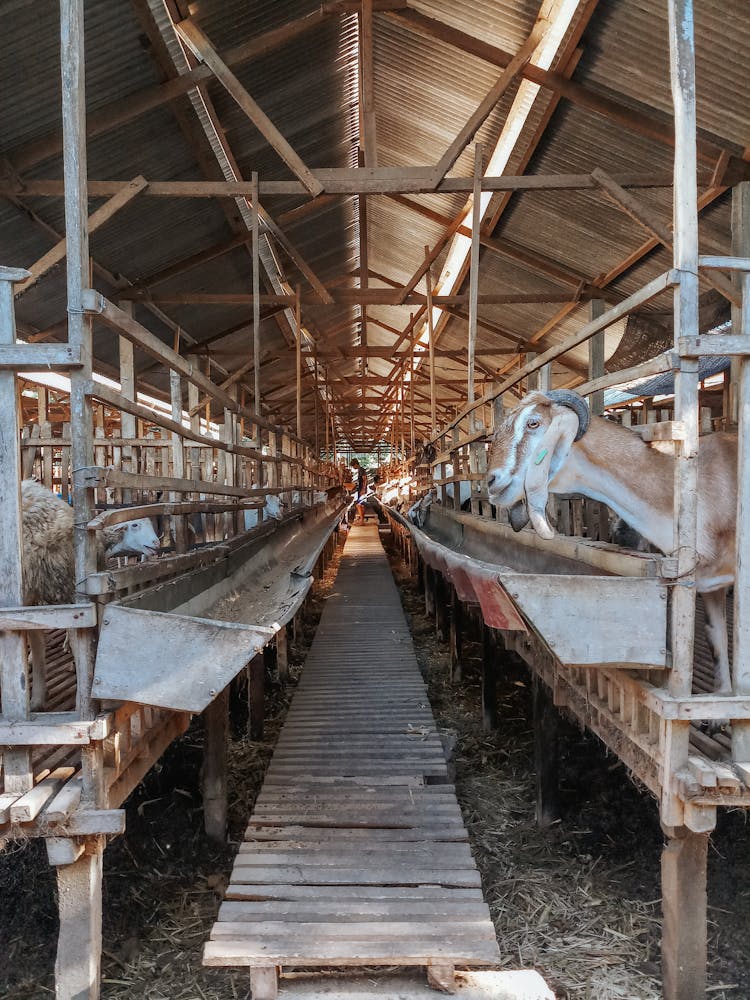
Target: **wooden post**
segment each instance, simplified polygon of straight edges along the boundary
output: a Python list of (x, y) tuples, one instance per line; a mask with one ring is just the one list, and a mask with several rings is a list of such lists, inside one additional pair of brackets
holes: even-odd
[(434, 598), (436, 635), (438, 640), (442, 643), (447, 643), (449, 636), (449, 625), (448, 608), (447, 585), (441, 573), (438, 571), (435, 572), (435, 591)]
[[(738, 484), (736, 573), (734, 591), (733, 694), (747, 696), (750, 692), (750, 569), (750, 534), (747, 530), (747, 519), (750, 514), (750, 361), (746, 358), (740, 358), (737, 400), (738, 404)], [(745, 181), (733, 188), (732, 217), (732, 248), (734, 256), (746, 256), (750, 248), (750, 182)], [(750, 274), (740, 271), (738, 275), (742, 290), (742, 309), (732, 308), (732, 325), (735, 334), (750, 335)], [(732, 720), (732, 757), (741, 763), (750, 760), (750, 723), (737, 720)]]
[[(680, 337), (698, 336), (698, 245), (695, 116), (695, 65), (692, 0), (669, 0), (671, 82), (675, 114), (674, 198), (674, 267), (680, 271), (680, 282), (674, 293), (674, 336), (677, 349)], [(697, 519), (698, 379), (698, 360), (681, 358), (675, 378), (675, 420), (684, 423), (686, 439), (676, 443), (675, 483), (675, 526), (674, 549), (676, 555), (678, 582), (673, 589), (671, 641), (673, 665), (668, 684), (672, 696), (689, 696), (692, 688), (693, 646), (695, 611), (695, 554)], [(661, 808), (662, 821), (671, 826), (682, 826), (682, 805), (674, 785), (676, 772), (687, 765), (689, 722), (666, 722), (664, 732), (665, 766)]]
[(559, 778), (557, 737), (558, 723), (558, 713), (544, 684), (538, 675), (534, 674), (532, 685), (534, 732), (534, 751), (536, 778), (536, 822), (539, 827), (545, 828), (553, 824), (559, 817), (559, 804), (558, 800)]
[(302, 336), (301, 317), (300, 294), (300, 286), (296, 285), (296, 291), (295, 314), (296, 338), (296, 434), (298, 438), (302, 438), (302, 369), (301, 340)]
[(432, 291), (432, 273), (430, 263), (430, 255), (429, 246), (425, 246), (425, 254), (428, 264), (425, 275), (427, 302), (427, 314), (429, 359), (431, 429), (433, 437), (437, 432), (435, 378), (434, 333)]
[[(605, 374), (605, 331), (602, 330), (589, 339), (588, 345), (589, 349), (589, 380), (599, 378)], [(589, 403), (592, 415), (602, 416), (604, 412), (604, 390), (590, 394)], [(589, 305), (591, 321), (597, 319), (606, 311), (606, 303), (601, 299), (592, 299)]]
[[(0, 371), (0, 525), (0, 606), (12, 607), (23, 605), (22, 564), (22, 517), (20, 492), (21, 456), (17, 401), (17, 381), (14, 371)], [(7, 722), (22, 721), (28, 718), (29, 703), (28, 694), (29, 688), (25, 636), (21, 631), (0, 632), (0, 685), (3, 718)], [(30, 272), (0, 267), (0, 344), (11, 345), (16, 343), (16, 333), (13, 300), (13, 283), (25, 280)], [(6, 749), (3, 760), (5, 792), (11, 793), (28, 791), (34, 785), (30, 748)]]
[(460, 681), (462, 673), (462, 666), (461, 662), (462, 648), (463, 606), (454, 587), (451, 587), (450, 629), (449, 636), (451, 681)]
[(707, 901), (707, 855), (709, 835), (693, 833), (681, 827), (671, 828), (665, 827), (666, 839), (662, 854), (661, 870), (662, 886), (662, 985), (664, 1000), (705, 1000), (707, 948), (706, 923)]
[[(182, 392), (180, 374), (172, 369), (170, 376), (171, 417), (180, 424), (182, 420)], [(183, 478), (185, 470), (183, 443), (182, 438), (177, 432), (171, 432), (171, 443), (172, 475), (176, 478)], [(176, 553), (184, 553), (187, 549), (187, 534), (185, 518), (176, 515), (172, 520)], [(181, 498), (180, 493), (170, 492), (169, 497), (171, 502), (178, 502)]]
[(485, 731), (491, 731), (497, 728), (498, 724), (497, 691), (497, 639), (494, 631), (482, 621), (482, 635), (483, 659), (481, 700), (482, 704), (482, 723)]
[(57, 1000), (98, 1000), (100, 993), (100, 966), (101, 946), (103, 837), (87, 841), (84, 855), (73, 863), (57, 867), (58, 904), (60, 923), (55, 970)]
[(257, 416), (261, 416), (260, 361), (261, 344), (260, 339), (260, 271), (259, 244), (259, 192), (258, 173), (254, 171), (251, 179), (252, 189), (252, 277), (253, 299), (253, 349), (254, 371), (254, 411)]
[[(689, 721), (666, 721), (662, 728), (663, 781), (660, 808), (661, 820), (670, 837), (662, 858), (662, 898), (663, 902), (662, 953), (663, 992), (665, 1000), (694, 1000), (705, 995), (706, 957), (706, 895), (705, 891), (707, 836), (702, 834), (680, 835), (685, 809), (676, 786), (676, 773), (687, 765), (689, 742)], [(674, 293), (674, 343), (678, 350), (679, 338), (698, 336), (698, 248), (694, 23), (692, 0), (668, 0), (670, 64), (675, 134), (674, 177), (674, 267), (680, 271), (680, 282)], [(672, 594), (671, 648), (673, 664), (667, 685), (671, 696), (688, 697), (692, 688), (697, 514), (698, 360), (682, 358), (675, 376), (674, 418), (685, 426), (685, 440), (676, 443), (674, 539), (678, 578)]]
[(265, 714), (265, 678), (267, 651), (271, 652), (271, 646), (266, 646), (261, 654), (256, 655), (247, 667), (248, 683), (248, 707), (249, 711), (248, 724), (248, 735), (251, 740), (258, 741), (263, 739)]
[(431, 566), (427, 563), (423, 561), (423, 575), (425, 606), (425, 614), (430, 618), (434, 615), (435, 603), (435, 572)]
[[(127, 399), (136, 401), (136, 384), (134, 362), (134, 346), (132, 342), (121, 335), (118, 339), (119, 345), (119, 366), (121, 393)], [(121, 434), (124, 439), (132, 439), (136, 437), (136, 417), (121, 410)], [(121, 464), (123, 471), (138, 472), (137, 462), (133, 448), (128, 446), (123, 446)], [(120, 306), (128, 315), (132, 315), (134, 310), (133, 302), (121, 302)], [(130, 503), (132, 498), (132, 490), (122, 490), (122, 499), (124, 503)]]
[[(475, 358), (477, 327), (481, 223), (482, 216), (481, 201), (481, 185), (483, 169), (483, 145), (477, 141), (474, 151), (472, 218), (470, 264), (469, 307), (467, 362), (467, 405), (472, 404), (475, 400)], [(472, 413), (469, 425), (470, 432), (474, 430), (475, 422), (474, 412)]]
[(289, 677), (288, 654), (288, 641), (286, 625), (282, 625), (276, 635), (276, 654), (277, 668), (279, 679), (282, 683), (286, 683)]
[(227, 687), (218, 694), (204, 712), (205, 738), (203, 771), (202, 778), (204, 813), (204, 827), (208, 837), (220, 843), (225, 843), (227, 830), (227, 766), (229, 723), (229, 692)]

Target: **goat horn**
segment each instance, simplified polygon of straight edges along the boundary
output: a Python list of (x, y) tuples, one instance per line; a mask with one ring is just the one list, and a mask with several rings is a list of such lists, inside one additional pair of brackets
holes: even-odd
[(572, 409), (578, 415), (579, 427), (574, 440), (576, 441), (580, 440), (586, 432), (588, 428), (590, 420), (590, 410), (584, 398), (574, 391), (565, 389), (551, 390), (546, 393), (547, 397), (554, 402)]

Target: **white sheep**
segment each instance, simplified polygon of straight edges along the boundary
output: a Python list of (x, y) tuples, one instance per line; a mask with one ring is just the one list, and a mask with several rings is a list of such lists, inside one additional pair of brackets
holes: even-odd
[[(23, 480), (21, 484), (23, 601), (25, 605), (67, 604), (75, 600), (75, 567), (73, 545), (74, 514), (70, 505), (35, 480)], [(143, 518), (104, 528), (98, 543), (100, 551), (107, 557), (117, 555), (151, 555), (159, 552), (160, 542), (149, 520)], [(33, 680), (31, 710), (41, 710), (46, 697), (46, 657), (43, 631), (30, 630), (28, 634), (31, 651)]]

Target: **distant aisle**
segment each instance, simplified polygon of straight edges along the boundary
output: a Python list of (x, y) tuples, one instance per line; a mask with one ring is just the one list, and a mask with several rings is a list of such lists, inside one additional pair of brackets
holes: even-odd
[(425, 966), (435, 984), (451, 985), (454, 966), (491, 966), (501, 962), (496, 938), (446, 764), (400, 600), (375, 526), (351, 529), (333, 592), (328, 600), (235, 865), (223, 905), (204, 952), (204, 964), (214, 966), (250, 966), (254, 1000), (275, 997), (278, 966)]

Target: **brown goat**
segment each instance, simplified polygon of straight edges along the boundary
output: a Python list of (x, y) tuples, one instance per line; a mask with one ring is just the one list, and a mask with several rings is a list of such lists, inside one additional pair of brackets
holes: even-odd
[[(509, 510), (511, 523), (517, 531), (529, 521), (540, 536), (551, 539), (554, 533), (547, 520), (546, 507), (549, 493), (579, 493), (606, 504), (664, 554), (673, 553), (674, 458), (649, 447), (636, 432), (599, 417), (590, 417), (586, 402), (575, 392), (561, 390), (548, 393), (532, 392), (502, 419), (494, 434), (488, 456), (487, 483), (490, 503)], [(707, 620), (706, 631), (716, 659), (717, 692), (731, 693), (725, 594), (734, 581), (737, 491), (737, 434), (717, 433), (702, 438), (698, 459), (698, 492), (696, 588), (703, 596)]]

